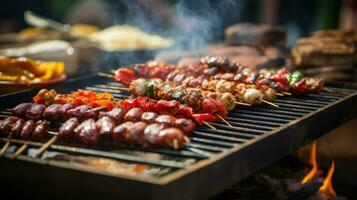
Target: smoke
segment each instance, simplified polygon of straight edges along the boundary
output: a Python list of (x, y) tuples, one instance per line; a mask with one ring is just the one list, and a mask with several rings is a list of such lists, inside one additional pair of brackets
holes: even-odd
[[(169, 3), (165, 1), (145, 0), (135, 0), (137, 1), (128, 0), (114, 1), (108, 1), (107, 8), (107, 12), (113, 24), (127, 24), (135, 26), (148, 32), (172, 39), (175, 43), (171, 50), (190, 50), (198, 53), (199, 49), (206, 45), (223, 39), (224, 28), (229, 25), (239, 22), (241, 11), (245, 4), (245, 0), (222, 0), (218, 1), (202, 0), (181, 0)], [(126, 64), (132, 62), (145, 62), (146, 57), (143, 59), (134, 54), (128, 54), (126, 55), (118, 55), (116, 59), (114, 55), (105, 55), (102, 59), (115, 59), (120, 60), (119, 64)], [(153, 56), (149, 53), (141, 53), (141, 56)]]

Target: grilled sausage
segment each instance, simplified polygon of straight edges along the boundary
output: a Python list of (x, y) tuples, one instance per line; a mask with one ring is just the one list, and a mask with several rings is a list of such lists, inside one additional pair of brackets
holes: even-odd
[(119, 143), (123, 142), (124, 140), (124, 134), (127, 128), (133, 124), (134, 124), (133, 122), (129, 121), (127, 122), (125, 122), (118, 126), (114, 128), (112, 137), (113, 137), (116, 142)]
[(18, 138), (20, 135), (22, 129), (25, 122), (25, 120), (21, 118), (19, 118), (14, 124), (10, 132), (9, 137), (12, 138)]
[(156, 119), (159, 115), (153, 112), (145, 112), (141, 115), (141, 119), (140, 120), (149, 124), (150, 124), (154, 123)]
[(80, 105), (80, 106), (73, 108), (67, 111), (67, 114), (71, 117), (75, 117), (82, 118), (84, 117), (84, 113), (89, 110), (93, 108), (87, 105)]
[(193, 121), (188, 119), (180, 118), (181, 119), (176, 119), (175, 122), (175, 127), (183, 131), (185, 135), (192, 133), (194, 130), (196, 126), (194, 122)]
[(162, 124), (166, 127), (164, 128), (173, 127), (175, 124), (175, 120), (177, 119), (172, 116), (168, 115), (161, 115), (157, 117), (155, 121), (157, 123)]
[(32, 138), (36, 140), (38, 140), (43, 139), (46, 135), (48, 131), (49, 126), (49, 122), (45, 120), (40, 120), (38, 121), (37, 121), (33, 132), (32, 134)]
[(23, 139), (29, 139), (31, 137), (32, 133), (34, 130), (35, 126), (35, 122), (33, 120), (29, 120), (25, 122), (23, 126), (20, 134), (20, 138)]
[(146, 145), (151, 146), (161, 146), (165, 145), (163, 143), (162, 137), (160, 135), (160, 131), (164, 130), (164, 128), (165, 128), (163, 124), (155, 123), (147, 126), (144, 131), (144, 135), (143, 135)]
[(103, 138), (110, 138), (116, 125), (114, 120), (112, 118), (105, 116), (96, 121), (96, 125), (98, 129), (99, 133), (99, 136)]
[(41, 118), (44, 110), (45, 110), (46, 106), (42, 104), (32, 104), (27, 110), (25, 116), (26, 114), (26, 117), (30, 119), (37, 120)]
[(60, 104), (52, 104), (45, 108), (44, 112), (43, 113), (43, 117), (48, 120), (52, 120), (54, 121), (59, 119), (60, 117), (59, 111), (62, 107), (62, 105)]
[(97, 144), (99, 139), (98, 134), (98, 130), (94, 119), (88, 119), (84, 121), (73, 131), (78, 134), (76, 134), (78, 140), (83, 143), (89, 145), (93, 145)]
[(113, 119), (114, 119), (117, 124), (121, 124), (123, 121), (124, 113), (123, 109), (119, 108), (114, 108), (110, 111), (101, 111), (99, 114), (99, 118), (101, 118), (105, 116), (109, 117)]
[(100, 111), (102, 111), (106, 109), (106, 107), (96, 107), (85, 111), (83, 114), (83, 118), (87, 119), (90, 118), (97, 119)]
[(124, 116), (124, 121), (131, 121), (135, 122), (140, 121), (141, 116), (144, 111), (140, 108), (133, 108), (129, 110)]
[(63, 104), (61, 108), (59, 110), (59, 114), (63, 120), (64, 119), (70, 118), (69, 114), (67, 114), (67, 110), (68, 111), (73, 108), (74, 108), (74, 105), (67, 103), (68, 104)]
[(22, 103), (18, 105), (11, 109), (12, 114), (16, 116), (21, 116), (21, 117), (25, 116), (27, 110), (31, 107), (33, 103)]
[(163, 130), (159, 133), (162, 138), (164, 146), (165, 147), (177, 148), (181, 148), (183, 146), (184, 142), (184, 134), (180, 129), (174, 128), (168, 128)]
[(145, 144), (144, 143), (143, 133), (148, 124), (144, 122), (137, 122), (127, 127), (123, 135), (124, 137), (124, 141), (129, 144), (141, 145)]
[(71, 138), (73, 136), (74, 130), (79, 124), (79, 119), (74, 117), (69, 119), (60, 126), (59, 131), (59, 137), (65, 140), (67, 140)]
[(16, 122), (16, 121), (20, 118), (16, 117), (10, 116), (12, 117), (7, 117), (3, 122), (3, 127), (2, 136), (7, 137), (10, 132), (12, 128)]

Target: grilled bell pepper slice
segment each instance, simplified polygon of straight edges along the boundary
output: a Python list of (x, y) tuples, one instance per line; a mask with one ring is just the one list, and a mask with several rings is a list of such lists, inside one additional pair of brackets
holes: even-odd
[(95, 100), (97, 101), (92, 101), (86, 105), (88, 105), (94, 107), (106, 107), (106, 108), (108, 111), (113, 109), (114, 107), (114, 103), (112, 101), (106, 100)]
[(159, 100), (157, 103), (156, 107), (156, 111), (161, 114), (164, 114), (175, 115), (179, 109), (180, 103), (178, 101), (174, 100), (166, 101), (168, 100)]
[(300, 94), (306, 92), (308, 88), (307, 88), (308, 86), (305, 79), (302, 79), (302, 80), (296, 83), (295, 83), (293, 88), (295, 93)]
[(206, 122), (215, 122), (219, 119), (217, 117), (209, 113), (205, 113), (201, 114), (194, 114), (193, 117), (197, 124), (199, 125), (203, 125), (205, 121)]
[(133, 80), (137, 79), (137, 76), (136, 76), (134, 71), (130, 69), (123, 68), (119, 68), (115, 73), (115, 77), (114, 77), (117, 82), (121, 83), (126, 86), (130, 86), (129, 85)]
[(294, 71), (291, 75), (290, 80), (290, 85), (292, 85), (300, 81), (304, 76), (302, 72), (298, 71)]
[(211, 98), (205, 98), (201, 103), (201, 111), (204, 113), (211, 113), (217, 115), (221, 115), (219, 116), (223, 117), (227, 116), (228, 112), (225, 107), (221, 104), (219, 103), (215, 100)]
[(182, 104), (180, 104), (179, 108), (176, 114), (176, 116), (181, 117), (192, 119), (194, 119), (193, 115), (194, 113), (193, 109), (190, 107), (186, 105)]

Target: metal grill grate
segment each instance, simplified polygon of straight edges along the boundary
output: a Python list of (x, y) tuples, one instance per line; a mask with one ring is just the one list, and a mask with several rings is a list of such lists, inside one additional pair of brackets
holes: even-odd
[[(84, 155), (102, 157), (133, 163), (142, 163), (169, 169), (164, 173), (157, 174), (158, 179), (152, 180), (158, 184), (166, 184), (181, 178), (183, 172), (186, 176), (195, 171), (215, 170), (216, 176), (211, 175), (212, 181), (218, 174), (217, 170), (225, 170), (222, 165), (230, 163), (235, 166), (239, 166), (235, 161), (245, 162), (233, 172), (221, 172), (229, 176), (239, 174), (237, 177), (230, 177), (223, 185), (221, 180), (213, 185), (222, 185), (203, 195), (192, 191), (188, 197), (192, 198), (199, 197), (207, 197), (215, 193), (234, 180), (239, 180), (255, 172), (259, 169), (308, 142), (312, 139), (320, 136), (356, 114), (356, 92), (351, 90), (335, 88), (330, 88), (334, 93), (322, 92), (318, 94), (310, 94), (299, 96), (289, 96), (279, 97), (275, 102), (280, 108), (272, 107), (268, 105), (262, 105), (251, 107), (239, 106), (228, 115), (227, 120), (233, 127), (220, 122), (211, 124), (217, 129), (211, 129), (207, 127), (198, 127), (190, 137), (191, 143), (187, 144), (184, 149), (178, 151), (166, 149), (144, 149), (135, 147), (111, 145), (91, 149), (84, 147), (76, 147), (59, 143), (51, 146), (49, 151), (58, 151), (76, 155)], [(64, 84), (55, 88), (61, 92), (70, 92), (80, 88), (101, 92), (110, 92), (118, 99), (129, 98), (128, 92), (107, 88), (107, 86), (119, 86), (121, 85), (108, 79), (100, 77), (88, 77), (84, 79)], [(7, 109), (21, 102), (30, 101), (29, 96), (33, 96), (37, 91), (29, 91), (22, 93), (0, 97), (0, 108), (2, 117), (9, 115)], [(317, 121), (323, 123), (329, 116), (325, 116), (334, 112), (342, 114), (342, 119), (330, 124), (319, 124), (320, 128), (316, 133), (309, 135), (309, 131), (317, 129), (311, 125)], [(20, 144), (25, 142), (32, 147), (38, 147), (43, 144), (36, 142), (29, 142), (18, 140), (11, 140), (12, 144)], [(144, 156), (148, 153), (158, 155), (160, 159)], [(198, 182), (202, 181), (202, 177), (193, 175), (191, 181), (195, 176)], [(206, 167), (214, 163), (220, 167), (216, 168)], [(167, 187), (168, 196), (173, 188)], [(260, 158), (249, 156), (257, 156), (260, 151), (262, 153)], [(145, 182), (145, 177), (137, 180)], [(140, 154), (134, 154), (130, 152), (140, 152)], [(287, 152), (277, 152), (285, 149)], [(19, 159), (27, 156), (23, 154)], [(280, 144), (275, 142), (282, 140)], [(6, 142), (5, 138), (0, 141)], [(207, 170), (198, 170), (202, 168)], [(233, 154), (239, 152), (241, 154)]]

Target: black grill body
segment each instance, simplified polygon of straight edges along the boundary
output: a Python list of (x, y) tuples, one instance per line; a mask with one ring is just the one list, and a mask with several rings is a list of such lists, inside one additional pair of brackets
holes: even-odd
[[(140, 163), (156, 167), (160, 169), (158, 173), (150, 176), (121, 174), (114, 174), (104, 171), (87, 169), (72, 165), (68, 162), (49, 160), (31, 157), (24, 153), (13, 159), (9, 159), (12, 154), (6, 154), (0, 161), (2, 182), (7, 184), (3, 187), (5, 195), (14, 196), (19, 188), (20, 182), (22, 194), (26, 194), (36, 198), (81, 198), (96, 199), (100, 197), (107, 197), (123, 199), (207, 199), (222, 191), (231, 185), (262, 169), (270, 164), (295, 151), (306, 144), (355, 117), (357, 112), (357, 91), (338, 88), (330, 88), (334, 93), (325, 92), (295, 96), (289, 96), (279, 97), (275, 102), (280, 108), (263, 105), (249, 107), (239, 106), (229, 114), (227, 120), (235, 127), (230, 127), (222, 123), (212, 123), (218, 129), (214, 130), (207, 127), (199, 127), (190, 138), (192, 142), (182, 150), (141, 149), (136, 147), (120, 146), (101, 147), (95, 149), (58, 143), (51, 146), (48, 151), (62, 152), (74, 156), (90, 156), (107, 158), (128, 163)], [(53, 88), (62, 93), (69, 93), (79, 88), (92, 90), (98, 92), (108, 91), (114, 94), (115, 98), (121, 99), (129, 96), (128, 92), (110, 89), (106, 86), (118, 86), (119, 84), (110, 79), (93, 75), (68, 81)], [(6, 110), (22, 102), (29, 102), (39, 89), (36, 89), (0, 96), (0, 110), (6, 115)], [(42, 144), (38, 142), (28, 142), (30, 148), (39, 148)], [(11, 144), (18, 148), (24, 141), (12, 140)], [(156, 154), (159, 159), (142, 156), (146, 154)], [(139, 152), (142, 154), (132, 154), (127, 152)], [(2, 145), (7, 141), (2, 137)]]

